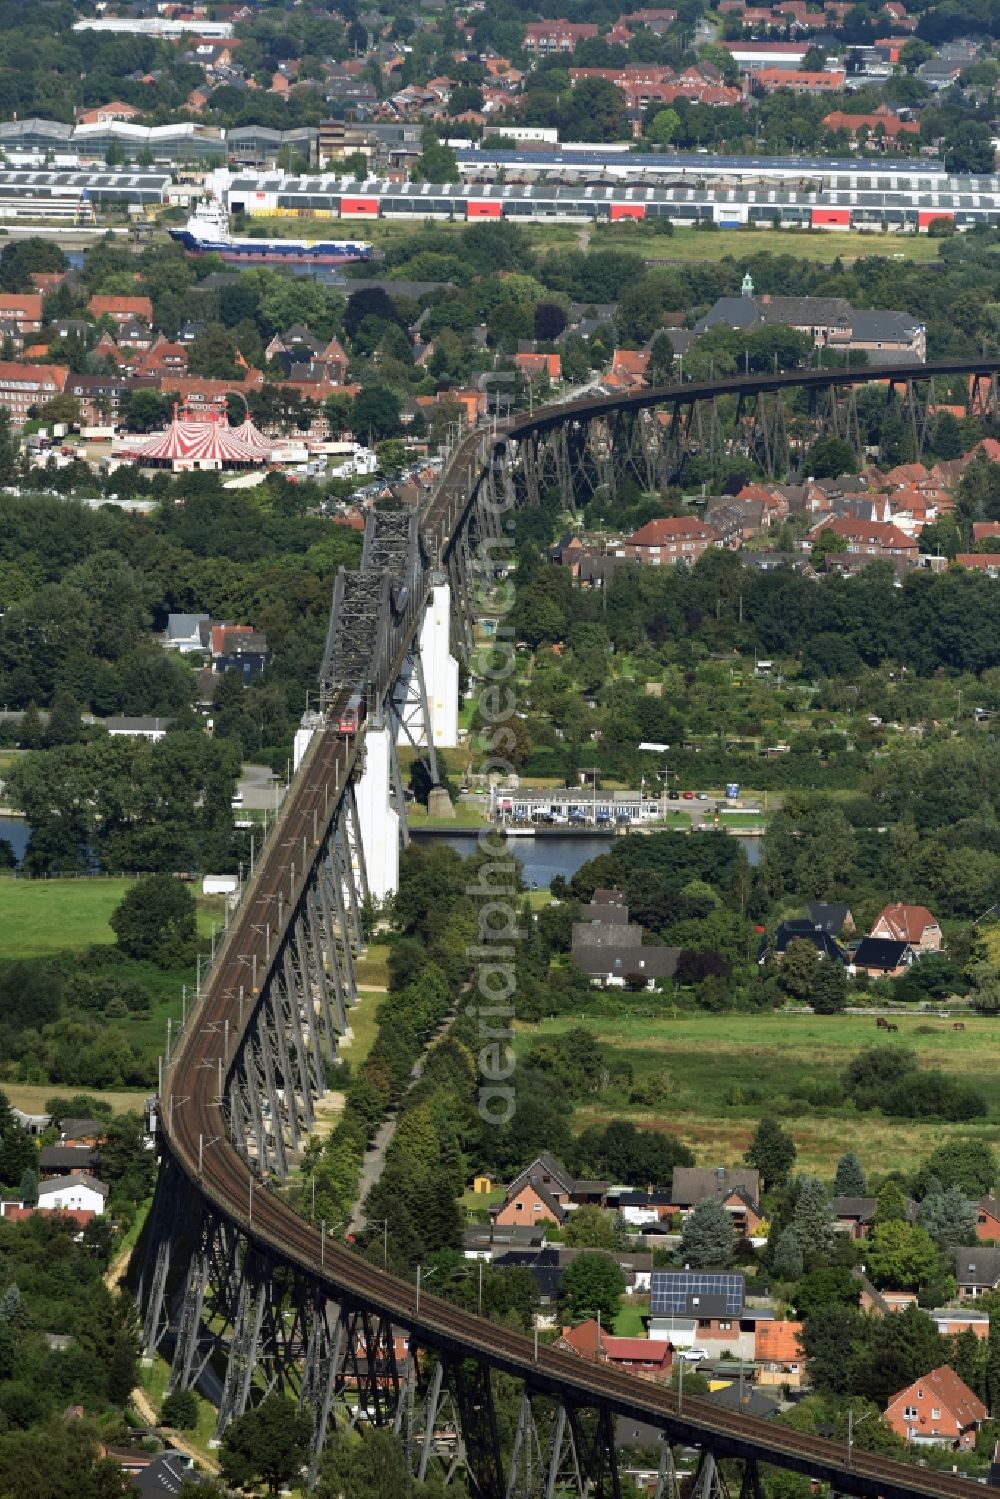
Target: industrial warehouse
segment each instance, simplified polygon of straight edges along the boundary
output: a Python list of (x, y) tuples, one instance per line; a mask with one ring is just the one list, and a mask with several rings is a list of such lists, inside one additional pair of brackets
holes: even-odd
[(281, 174), (212, 174), (216, 192), (232, 213), (371, 219), (387, 218), (502, 219), (601, 222), (664, 218), (682, 226), (709, 220), (723, 226), (757, 225), (822, 229), (925, 230), (937, 219), (950, 220), (959, 228), (1000, 224), (1000, 176), (957, 177), (918, 168), (919, 175), (898, 168), (869, 174), (855, 164), (831, 172), (825, 162), (802, 163), (800, 187), (758, 180), (758, 186), (739, 185), (729, 161), (703, 157), (700, 178), (656, 186), (613, 183), (567, 185), (555, 182), (516, 184), (344, 182), (332, 176), (294, 177)]
[[(948, 220), (959, 229), (1000, 225), (1000, 175), (957, 176), (926, 166), (879, 165), (867, 171), (859, 164), (797, 159), (794, 178), (779, 180), (767, 158), (701, 157), (683, 159), (686, 176), (675, 166), (673, 180), (657, 182), (603, 181), (463, 182), (447, 184), (346, 180), (330, 174), (294, 176), (279, 172), (237, 173), (222, 168), (207, 174), (209, 192), (233, 214), (363, 220), (390, 218), (604, 222), (665, 219), (682, 226), (705, 221), (727, 226), (751, 225), (789, 228), (924, 231), (936, 220)], [(177, 190), (170, 170), (4, 170), (0, 170), (0, 219), (89, 222), (102, 210), (136, 213), (192, 197), (192, 189)], [(699, 176), (692, 175), (690, 162), (698, 162)]]

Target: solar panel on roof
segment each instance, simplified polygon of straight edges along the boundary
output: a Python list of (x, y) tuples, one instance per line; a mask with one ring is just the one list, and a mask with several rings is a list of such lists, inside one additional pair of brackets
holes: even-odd
[(727, 1315), (737, 1317), (742, 1313), (744, 1301), (744, 1280), (741, 1275), (731, 1273), (682, 1271), (678, 1272), (654, 1271), (651, 1277), (651, 1316), (688, 1315), (698, 1297), (723, 1298)]

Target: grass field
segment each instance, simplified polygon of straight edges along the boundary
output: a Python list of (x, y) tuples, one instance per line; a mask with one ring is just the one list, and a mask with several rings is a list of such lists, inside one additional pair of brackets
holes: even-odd
[[(623, 223), (594, 226), (572, 223), (527, 223), (521, 226), (533, 247), (541, 253), (578, 248), (586, 242), (592, 250), (615, 248), (649, 259), (680, 262), (716, 261), (728, 256), (741, 257), (766, 252), (828, 263), (839, 257), (846, 263), (872, 254), (921, 263), (937, 261), (939, 242), (924, 235), (761, 229), (723, 229), (709, 233), (680, 227), (669, 237), (642, 225)], [(415, 255), (420, 249), (420, 237), (426, 233), (458, 239), (466, 226), (465, 221), (383, 220), (361, 223), (357, 231), (383, 251), (405, 243)], [(255, 218), (245, 232), (263, 236), (319, 238), (329, 236), (334, 219)]]
[(43, 1112), (48, 1100), (57, 1096), (66, 1099), (72, 1098), (75, 1094), (85, 1093), (96, 1095), (109, 1104), (115, 1112), (142, 1111), (149, 1089), (131, 1090), (100, 1090), (88, 1088), (69, 1088), (65, 1085), (51, 1084), (26, 1084), (15, 1082), (3, 1082), (2, 1089), (12, 1106), (31, 1112)]
[[(0, 959), (27, 958), (115, 942), (109, 919), (133, 881), (126, 878), (95, 878), (36, 880), (0, 879)], [(210, 936), (213, 924), (221, 929), (223, 912), (221, 899), (198, 897), (198, 927), (203, 938)]]
[(626, 224), (601, 226), (592, 231), (590, 249), (615, 248), (632, 252), (648, 259), (683, 262), (694, 261), (717, 261), (729, 255), (738, 258), (766, 252), (828, 263), (839, 257), (846, 262), (872, 255), (899, 258), (920, 263), (937, 261), (939, 242), (924, 235), (862, 235), (848, 231), (840, 232), (757, 229), (723, 229), (716, 232), (676, 229), (671, 237)]
[[(901, 1020), (898, 1041), (916, 1051), (921, 1067), (939, 1067), (983, 1091), (994, 1119), (971, 1125), (889, 1119), (877, 1114), (859, 1114), (850, 1106), (816, 1110), (790, 1096), (796, 1087), (818, 1082), (837, 1082), (848, 1060), (864, 1047), (886, 1039), (867, 1016), (766, 1015), (630, 1016), (626, 994), (616, 1017), (564, 1017), (519, 1031), (518, 1049), (523, 1051), (535, 1037), (582, 1025), (633, 1067), (636, 1077), (657, 1073), (667, 1084), (667, 1101), (657, 1109), (632, 1108), (617, 1101), (587, 1103), (573, 1115), (576, 1129), (624, 1115), (643, 1127), (673, 1130), (693, 1149), (700, 1164), (729, 1163), (739, 1158), (763, 1113), (777, 1114), (798, 1144), (798, 1167), (830, 1173), (843, 1150), (855, 1149), (872, 1171), (913, 1167), (946, 1138), (957, 1134), (995, 1140), (1000, 1109), (1000, 1022), (966, 1017), (964, 1033), (954, 1032), (949, 1021), (923, 1017)], [(744, 1101), (754, 1089), (760, 1100)]]

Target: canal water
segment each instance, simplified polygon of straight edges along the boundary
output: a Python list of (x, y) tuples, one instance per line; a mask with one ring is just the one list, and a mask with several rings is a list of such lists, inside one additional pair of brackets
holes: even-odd
[[(599, 855), (611, 851), (617, 841), (612, 837), (577, 835), (561, 836), (556, 833), (514, 838), (507, 840), (522, 869), (524, 881), (531, 888), (546, 888), (559, 873), (567, 880), (583, 865)], [(474, 833), (441, 834), (413, 832), (414, 842), (445, 844), (454, 849), (464, 858), (476, 852), (477, 838)], [(760, 862), (762, 840), (759, 836), (740, 838), (752, 866)]]

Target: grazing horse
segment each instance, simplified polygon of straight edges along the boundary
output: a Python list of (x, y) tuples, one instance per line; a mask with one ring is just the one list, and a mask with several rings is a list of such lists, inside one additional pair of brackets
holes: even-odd
[(953, 1031), (964, 1031), (966, 1027), (963, 1022), (954, 1022), (953, 1025)]
[(889, 1022), (883, 1017), (878, 1017), (876, 1020), (876, 1028), (889, 1030)]
[(886, 1029), (890, 1032), (898, 1032), (899, 1028), (898, 1024), (892, 1023), (888, 1023)]

